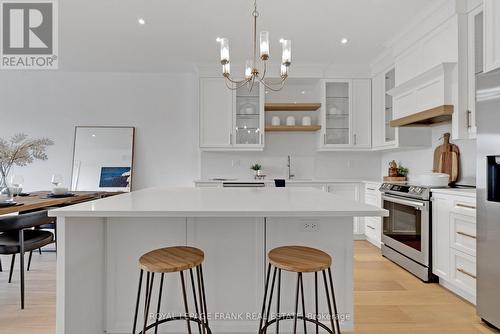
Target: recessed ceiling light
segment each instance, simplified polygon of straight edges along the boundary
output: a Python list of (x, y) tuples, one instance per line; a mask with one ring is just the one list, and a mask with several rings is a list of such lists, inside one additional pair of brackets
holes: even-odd
[(341, 41), (342, 44), (347, 44), (348, 43), (348, 39), (347, 38), (343, 38)]
[(139, 18), (138, 21), (138, 22), (140, 25), (144, 25), (145, 24), (145, 20), (143, 18)]

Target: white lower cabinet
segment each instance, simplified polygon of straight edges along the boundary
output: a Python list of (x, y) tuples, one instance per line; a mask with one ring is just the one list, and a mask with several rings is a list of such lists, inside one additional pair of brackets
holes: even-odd
[(445, 194), (437, 194), (433, 193), (433, 198), (432, 243), (432, 263), (433, 273), (438, 276), (442, 285), (475, 305), (476, 299), (476, 203), (474, 197), (457, 196)]
[[(381, 246), (381, 241), (382, 217), (366, 217), (361, 219), (364, 220), (364, 229), (367, 242), (368, 241), (374, 245), (380, 248)], [(381, 183), (366, 183), (365, 186), (364, 199), (366, 204), (373, 205), (381, 208), (382, 201), (381, 200), (381, 194), (379, 190)]]

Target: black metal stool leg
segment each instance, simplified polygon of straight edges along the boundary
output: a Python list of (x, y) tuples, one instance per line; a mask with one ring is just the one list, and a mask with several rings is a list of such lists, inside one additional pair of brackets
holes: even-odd
[[(182, 291), (183, 295), (184, 305), (186, 317), (189, 317), (189, 311), (187, 297), (185, 283), (183, 271), (181, 271), (180, 274), (182, 286)], [(188, 318), (187, 323), (188, 333), (191, 334), (192, 334), (191, 325), (189, 320)]]
[(324, 270), (322, 271), (323, 275), (324, 283), (326, 294), (327, 301), (329, 314), (331, 326), (332, 331), (336, 332), (334, 322), (333, 316), (331, 303), (329, 290), (327, 280), (326, 274), (326, 270)]
[[(272, 303), (272, 298), (273, 298), (275, 282), (276, 278), (277, 268), (275, 268), (273, 274), (272, 282), (271, 284), (271, 288), (269, 296), (269, 300), (266, 315), (265, 320), (266, 322), (269, 321), (270, 312)], [(263, 332), (266, 333), (267, 333), (267, 329)]]
[(161, 275), (159, 291), (158, 303), (157, 306), (156, 319), (155, 330), (155, 334), (157, 334), (158, 330), (159, 320), (160, 311), (162, 294), (164, 279), (164, 273), (161, 274)]
[(30, 251), (28, 262), (27, 269), (26, 271), (29, 271), (30, 269), (32, 259), (33, 251)]
[(134, 320), (133, 325), (133, 329), (132, 334), (135, 334), (136, 330), (138, 313), (140, 300), (141, 291), (143, 275), (143, 271), (141, 268), (140, 272), (139, 283), (137, 296), (137, 300), (135, 310)]
[(146, 293), (144, 311), (144, 318), (143, 329), (142, 334), (145, 334), (146, 332), (147, 323), (149, 310), (150, 300), (152, 292), (152, 286), (154, 275), (153, 273), (147, 273), (146, 288)]
[[(201, 319), (199, 311), (195, 285), (193, 271), (191, 267), (189, 271), (190, 273), (191, 287), (192, 287), (195, 310), (196, 318)], [(198, 323), (199, 333), (200, 334), (202, 334), (201, 325), (202, 324)]]
[(297, 333), (297, 329), (298, 311), (299, 297), (299, 293), (300, 281), (301, 273), (298, 273), (296, 291), (295, 303), (294, 322), (294, 327), (293, 334), (295, 334)]
[(203, 303), (205, 318), (205, 323), (207, 327), (208, 328), (209, 328), (208, 313), (207, 305), (206, 302), (205, 287), (203, 273), (202, 264), (199, 265), (200, 271), (201, 283), (202, 287)]
[(331, 268), (328, 268), (328, 272), (329, 276), (330, 286), (332, 297), (333, 306), (334, 310), (335, 321), (336, 327), (335, 332), (336, 334), (340, 334), (341, 333), (338, 314), (334, 289), (333, 280), (332, 275)]
[(12, 254), (11, 264), (10, 267), (9, 278), (8, 283), (11, 283), (12, 279), (13, 272), (15, 261), (16, 254)]
[[(317, 321), (321, 320), (319, 319), (319, 315), (318, 290), (318, 273), (316, 272), (314, 273), (315, 279), (315, 320)], [(316, 334), (320, 333), (319, 332), (319, 326), (316, 322)]]
[(2, 264), (1, 257), (0, 260), (0, 272), (3, 272)]
[(259, 329), (259, 334), (260, 332), (261, 334), (264, 321), (265, 308), (267, 299), (267, 295), (269, 284), (271, 268), (271, 264), (269, 264), (268, 267), (266, 278), (265, 288), (263, 301), (262, 308), (260, 316)]
[(278, 273), (277, 292), (277, 300), (276, 319), (276, 334), (279, 334), (279, 325), (280, 309), (280, 305), (281, 287), (281, 269), (278, 269)]
[(307, 334), (307, 326), (305, 306), (304, 290), (303, 283), (303, 275), (301, 272), (300, 277), (300, 285), (301, 291), (302, 309), (303, 317), (304, 334)]
[[(200, 311), (201, 309), (200, 317), (200, 321), (201, 319), (203, 323), (206, 324), (206, 319), (207, 315), (204, 310), (203, 302), (203, 298), (201, 280), (200, 270), (199, 266), (197, 267), (196, 268), (197, 280), (199, 293), (200, 301)], [(202, 326), (203, 334), (205, 334), (206, 330), (205, 326)]]

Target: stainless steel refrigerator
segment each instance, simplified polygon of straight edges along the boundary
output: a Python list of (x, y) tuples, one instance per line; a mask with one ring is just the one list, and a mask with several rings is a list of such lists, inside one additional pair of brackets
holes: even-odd
[(500, 69), (494, 72), (482, 74), (477, 77), (477, 102), (476, 106), (477, 134), (477, 273), (477, 313), (485, 321), (500, 329)]

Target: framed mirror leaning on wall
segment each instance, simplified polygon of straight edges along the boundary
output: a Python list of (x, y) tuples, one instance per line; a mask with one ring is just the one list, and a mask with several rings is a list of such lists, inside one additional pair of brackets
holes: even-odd
[(73, 159), (72, 178), (72, 191), (85, 191), (128, 192), (132, 190), (134, 146), (135, 127), (101, 127), (77, 126), (75, 129)]

